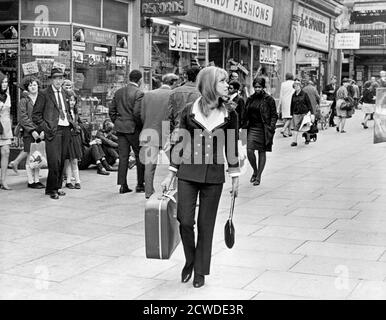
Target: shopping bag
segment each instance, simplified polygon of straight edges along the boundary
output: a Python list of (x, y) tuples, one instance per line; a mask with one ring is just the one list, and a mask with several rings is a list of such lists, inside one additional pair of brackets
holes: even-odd
[(302, 122), (299, 129), (299, 132), (308, 132), (310, 130), (312, 123), (312, 119), (311, 114), (309, 111), (303, 118)]
[(45, 143), (46, 142), (42, 141), (38, 143), (37, 142), (31, 143), (29, 159), (28, 159), (31, 169), (35, 169), (39, 168), (39, 169), (48, 167), (47, 166), (47, 160)]
[(247, 171), (247, 150), (247, 146), (242, 144), (242, 143), (239, 139), (238, 144), (239, 162), (240, 169), (241, 175), (244, 175)]

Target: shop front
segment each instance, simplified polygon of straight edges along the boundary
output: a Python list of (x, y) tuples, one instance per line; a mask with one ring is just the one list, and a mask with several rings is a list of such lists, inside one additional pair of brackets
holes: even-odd
[(302, 81), (303, 85), (311, 81), (315, 84), (320, 93), (328, 82), (328, 64), (330, 48), (330, 37), (331, 21), (330, 17), (324, 15), (316, 11), (304, 6), (299, 6), (298, 16), (300, 19), (298, 33), (297, 32), (298, 41), (296, 51), (296, 76)]
[[(293, 6), (292, 1), (269, 0), (251, 1), (241, 1), (237, 0), (221, 1), (187, 0), (177, 1), (184, 9), (179, 13), (174, 12), (167, 17), (165, 13), (159, 14), (142, 11), (142, 16), (153, 20), (153, 29), (152, 72), (157, 75), (169, 72), (176, 72), (182, 75), (185, 68), (195, 65), (205, 66), (212, 65), (224, 68), (230, 73), (237, 73), (239, 80), (243, 85), (247, 95), (252, 92), (252, 81), (258, 75), (267, 77), (270, 92), (274, 97), (279, 98), (280, 83), (283, 79), (284, 65), (282, 50), (289, 46), (290, 28)], [(198, 32), (198, 51), (171, 50), (168, 43), (171, 25)], [(159, 3), (164, 1), (152, 1)], [(142, 3), (149, 2), (143, 0)]]
[[(43, 88), (47, 88), (50, 82), (49, 78), (52, 68), (60, 68), (65, 74), (66, 78), (74, 81), (74, 88), (81, 101), (80, 110), (82, 118), (93, 122), (98, 128), (108, 115), (108, 106), (116, 90), (126, 84), (131, 62), (130, 56), (132, 27), (133, 1), (119, 0), (33, 0), (26, 1), (21, 0), (13, 2), (18, 3), (16, 25), (19, 32), (19, 59), (12, 64), (16, 70), (16, 78), (15, 82), (20, 83), (21, 79), (28, 75), (38, 76)], [(16, 98), (13, 116), (16, 122)], [(0, 38), (0, 54), (3, 54)]]

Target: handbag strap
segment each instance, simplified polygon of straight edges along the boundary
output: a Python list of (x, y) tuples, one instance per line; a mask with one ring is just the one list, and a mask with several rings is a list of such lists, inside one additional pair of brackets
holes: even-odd
[(230, 212), (228, 220), (232, 221), (234, 212), (235, 201), (235, 197), (233, 193), (232, 194), (231, 203)]

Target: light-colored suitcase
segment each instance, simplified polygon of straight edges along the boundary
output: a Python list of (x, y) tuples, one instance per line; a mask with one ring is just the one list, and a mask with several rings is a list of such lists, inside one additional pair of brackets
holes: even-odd
[(146, 202), (145, 209), (145, 235), (146, 257), (150, 259), (169, 259), (180, 241), (179, 224), (177, 220), (177, 196), (178, 194), (176, 190), (172, 190), (159, 197), (154, 195)]

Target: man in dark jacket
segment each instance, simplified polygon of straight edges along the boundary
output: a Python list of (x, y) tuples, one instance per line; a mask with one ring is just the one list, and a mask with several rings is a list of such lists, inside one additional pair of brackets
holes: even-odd
[(137, 166), (137, 184), (136, 191), (137, 193), (144, 192), (144, 165), (140, 162), (139, 155), (140, 150), (139, 141), (139, 135), (141, 131), (141, 104), (144, 94), (139, 88), (142, 80), (142, 73), (138, 70), (133, 70), (129, 75), (129, 82), (128, 86), (120, 89), (116, 92), (110, 107), (109, 114), (118, 136), (119, 161), (118, 178), (118, 185), (120, 185), (120, 193), (123, 194), (131, 192), (133, 191), (129, 188), (127, 182), (128, 163), (130, 152), (130, 148), (131, 146), (135, 154)]
[(46, 195), (48, 195), (53, 199), (57, 200), (61, 196), (65, 196), (64, 192), (60, 190), (62, 186), (62, 178), (65, 160), (68, 156), (71, 137), (71, 130), (79, 130), (78, 126), (74, 121), (71, 115), (69, 103), (66, 95), (61, 88), (64, 75), (61, 69), (53, 68), (51, 74), (51, 84), (46, 90), (39, 93), (33, 110), (32, 117), (33, 122), (37, 125), (40, 131), (44, 131), (45, 135), (48, 167), (48, 174), (46, 188)]
[(230, 101), (233, 101), (236, 105), (236, 111), (238, 115), (239, 121), (239, 128), (241, 128), (242, 124), (242, 120), (244, 116), (245, 103), (239, 92), (241, 87), (241, 84), (237, 81), (231, 81), (229, 84), (229, 89), (228, 87), (230, 97)]

